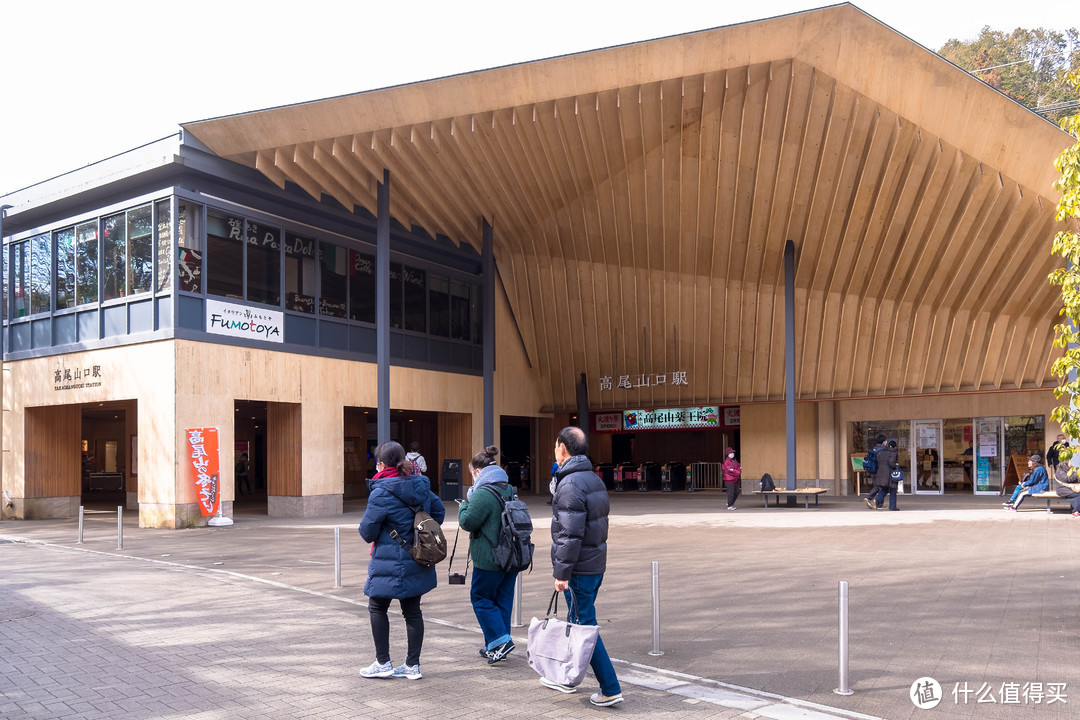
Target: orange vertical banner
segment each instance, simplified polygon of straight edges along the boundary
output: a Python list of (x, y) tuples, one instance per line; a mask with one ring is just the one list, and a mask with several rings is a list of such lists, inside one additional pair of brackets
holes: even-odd
[(220, 502), (219, 461), (219, 448), (218, 427), (209, 428), (192, 428), (186, 430), (191, 462), (194, 472), (195, 488), (202, 517), (211, 516), (218, 511)]

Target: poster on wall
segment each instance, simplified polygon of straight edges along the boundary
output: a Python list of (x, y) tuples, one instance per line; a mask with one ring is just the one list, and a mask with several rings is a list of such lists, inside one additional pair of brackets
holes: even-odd
[(218, 427), (190, 428), (185, 431), (189, 449), (189, 456), (192, 466), (196, 494), (201, 514), (204, 518), (214, 514), (219, 510), (220, 496), (219, 465), (220, 461), (219, 450)]

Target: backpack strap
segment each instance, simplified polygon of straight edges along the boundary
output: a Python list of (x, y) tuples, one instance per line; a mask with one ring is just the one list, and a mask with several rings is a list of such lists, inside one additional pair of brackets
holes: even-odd
[(502, 508), (505, 509), (506, 500), (495, 488), (490, 485), (484, 485), (479, 489), (486, 489), (490, 491), (498, 500)]
[[(409, 545), (403, 540), (396, 529), (391, 529), (389, 534), (391, 538), (395, 540), (406, 552), (411, 554)], [(406, 506), (412, 511), (414, 515), (424, 509), (422, 506)]]

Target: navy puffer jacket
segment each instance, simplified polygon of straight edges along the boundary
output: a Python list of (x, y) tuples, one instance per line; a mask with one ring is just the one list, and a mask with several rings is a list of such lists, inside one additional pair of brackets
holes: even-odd
[(412, 546), (414, 507), (421, 507), (442, 525), (445, 515), (444, 503), (431, 491), (429, 479), (421, 475), (379, 478), (370, 481), (370, 494), (364, 515), (359, 526), (359, 532), (365, 541), (375, 543), (374, 551), (370, 559), (364, 591), (366, 596), (398, 599), (419, 596), (435, 588), (437, 583), (436, 568), (420, 566), (390, 535), (391, 530), (396, 530), (407, 545)]
[(603, 481), (596, 475), (588, 458), (584, 456), (574, 456), (566, 461), (557, 472), (558, 483), (552, 503), (553, 517), (551, 522), (553, 577), (557, 580), (569, 580), (572, 575), (600, 575), (605, 572), (608, 528), (609, 498)]

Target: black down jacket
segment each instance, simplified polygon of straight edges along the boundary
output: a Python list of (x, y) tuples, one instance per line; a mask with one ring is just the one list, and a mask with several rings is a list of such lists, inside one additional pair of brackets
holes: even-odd
[(566, 461), (557, 472), (558, 483), (552, 503), (553, 515), (551, 524), (553, 577), (557, 580), (569, 580), (572, 575), (602, 575), (606, 570), (609, 500), (603, 481), (596, 475), (588, 458), (584, 456), (574, 456)]

